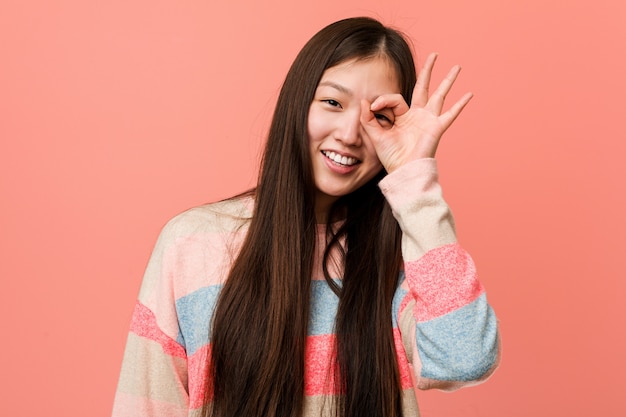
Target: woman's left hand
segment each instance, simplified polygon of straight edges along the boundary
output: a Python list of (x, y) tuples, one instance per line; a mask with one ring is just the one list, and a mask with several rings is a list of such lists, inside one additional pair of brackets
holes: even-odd
[[(458, 116), (472, 97), (472, 93), (467, 93), (451, 106), (448, 111), (442, 112), (445, 99), (460, 71), (460, 66), (454, 66), (429, 98), (429, 88), (432, 71), (437, 55), (433, 53), (427, 59), (418, 76), (412, 97), (412, 103), (410, 108), (400, 94), (389, 94), (380, 96), (370, 104), (367, 100), (362, 100), (361, 122), (365, 131), (372, 141), (379, 159), (388, 173), (407, 163), (417, 159), (434, 157), (441, 137)], [(392, 110), (394, 117), (393, 127), (385, 129), (381, 126), (376, 118), (375, 113), (386, 108)]]

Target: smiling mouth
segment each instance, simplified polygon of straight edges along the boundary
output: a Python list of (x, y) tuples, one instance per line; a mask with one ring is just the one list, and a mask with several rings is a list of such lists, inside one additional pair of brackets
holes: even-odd
[(339, 165), (349, 167), (357, 164), (360, 162), (358, 159), (350, 157), (340, 155), (332, 151), (321, 151), (322, 154), (327, 158)]

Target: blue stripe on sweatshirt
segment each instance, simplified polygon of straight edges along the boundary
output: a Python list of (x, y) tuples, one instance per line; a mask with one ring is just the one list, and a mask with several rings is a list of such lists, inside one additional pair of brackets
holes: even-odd
[(495, 362), (497, 355), (497, 322), (494, 312), (487, 303), (486, 297), (484, 293), (470, 304), (437, 318), (416, 325), (416, 335), (418, 350), (422, 365), (421, 376), (429, 379), (467, 381), (476, 380), (487, 372)]
[[(311, 306), (308, 333), (311, 336), (326, 335), (334, 333), (334, 326), (339, 302), (339, 298), (331, 289), (325, 280), (313, 280), (311, 283)], [(338, 280), (334, 280), (338, 285), (342, 283)]]
[(213, 285), (215, 286), (204, 287), (176, 300), (176, 308), (178, 316), (179, 326), (179, 334), (177, 338), (177, 342), (184, 346), (188, 356), (192, 355), (195, 351), (208, 343), (209, 337), (209, 328), (214, 310), (222, 285)]
[[(210, 338), (209, 328), (214, 310), (222, 285), (216, 285), (201, 288), (177, 300), (176, 305), (180, 329), (177, 341), (187, 350), (187, 355), (191, 355), (208, 342)], [(311, 284), (311, 307), (308, 333), (313, 336), (333, 334), (339, 299), (324, 280), (314, 280)], [(393, 325), (397, 328), (397, 316), (401, 301), (407, 293), (398, 287), (393, 302)], [(336, 283), (341, 284), (340, 280), (334, 279)], [(400, 283), (404, 278), (403, 274), (400, 278)]]
[[(217, 285), (201, 288), (177, 300), (176, 305), (180, 330), (176, 341), (184, 346), (188, 355), (192, 355), (198, 349), (207, 343), (210, 339), (209, 328), (212, 319), (213, 313), (222, 285)], [(318, 335), (333, 334), (334, 324), (338, 306), (338, 298), (325, 281), (312, 281), (311, 294), (311, 307), (309, 327), (309, 335)]]

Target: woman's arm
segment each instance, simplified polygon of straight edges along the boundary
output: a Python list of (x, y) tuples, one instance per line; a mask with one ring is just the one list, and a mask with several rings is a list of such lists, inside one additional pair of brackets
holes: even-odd
[(435, 159), (425, 158), (406, 164), (380, 182), (380, 187), (391, 206), (394, 214), (403, 232), (402, 247), (406, 280), (401, 285), (402, 298), (397, 302), (397, 318), (407, 358), (413, 367), (418, 388), (454, 389), (484, 380), (496, 369), (499, 359), (499, 338), (495, 314), (487, 302), (485, 291), (476, 274), (475, 266), (470, 256), (457, 242), (452, 215), (442, 196), (438, 181)]
[(187, 383), (187, 358), (185, 349), (177, 339), (179, 332), (178, 317), (176, 312), (173, 277), (170, 258), (175, 246), (178, 222), (172, 221), (164, 228), (158, 240), (147, 267), (133, 314), (114, 403), (113, 417), (160, 416), (187, 416), (189, 399)]

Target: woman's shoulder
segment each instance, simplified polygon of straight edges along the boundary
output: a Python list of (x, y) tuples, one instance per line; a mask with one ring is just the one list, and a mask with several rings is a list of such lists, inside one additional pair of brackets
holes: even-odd
[(227, 233), (228, 234), (237, 232), (246, 227), (251, 218), (254, 204), (253, 196), (249, 195), (243, 195), (220, 201), (206, 204), (198, 206), (188, 209), (169, 220), (164, 227), (161, 235), (169, 240), (183, 238), (199, 234)]

